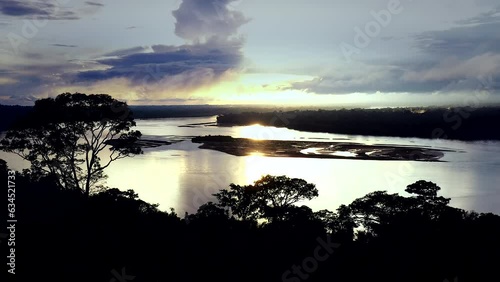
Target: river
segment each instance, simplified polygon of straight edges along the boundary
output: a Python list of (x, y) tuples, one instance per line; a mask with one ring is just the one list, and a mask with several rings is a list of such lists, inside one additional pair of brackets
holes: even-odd
[[(316, 185), (319, 191), (319, 197), (303, 203), (315, 210), (325, 209), (334, 210), (341, 204), (349, 204), (355, 199), (374, 191), (384, 190), (393, 193), (407, 194), (404, 190), (406, 186), (420, 180), (432, 181), (442, 188), (440, 194), (451, 199), (452, 206), (475, 211), (500, 213), (500, 142), (496, 141), (464, 142), (451, 140), (432, 140), (428, 139), (360, 136), (306, 132), (258, 125), (248, 126), (221, 127), (200, 125), (185, 127), (183, 125), (213, 122), (216, 117), (188, 118), (138, 120), (136, 129), (149, 139), (168, 140), (184, 140), (168, 146), (145, 149), (144, 154), (116, 161), (106, 171), (108, 177), (106, 185), (124, 190), (133, 188), (144, 201), (160, 204), (162, 211), (173, 207), (181, 217), (185, 211), (194, 213), (201, 204), (214, 200), (212, 194), (232, 183), (243, 185), (250, 184), (265, 174), (278, 175), (301, 178)], [(235, 137), (262, 139), (290, 140), (339, 141), (357, 142), (365, 144), (385, 144), (425, 146), (455, 150), (457, 152), (446, 152), (442, 162), (389, 161), (264, 157), (257, 152), (249, 156), (239, 157), (216, 151), (198, 149), (199, 144), (193, 144), (188, 137), (201, 135), (229, 135)], [(28, 164), (16, 156), (0, 152), (0, 157), (8, 161), (9, 168), (21, 169)]]

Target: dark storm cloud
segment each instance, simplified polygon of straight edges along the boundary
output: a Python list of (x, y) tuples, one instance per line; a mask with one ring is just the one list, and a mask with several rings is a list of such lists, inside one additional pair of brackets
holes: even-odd
[(41, 1), (7, 0), (2, 0), (0, 3), (0, 13), (9, 16), (20, 17), (35, 16), (41, 19), (58, 20), (72, 20), (79, 19), (78, 15), (71, 11), (66, 11), (62, 10), (57, 1)]
[[(217, 76), (228, 70), (238, 68), (241, 62), (243, 57), (240, 51), (240, 46), (237, 42), (233, 45), (228, 44), (223, 45), (210, 41), (206, 43), (195, 45), (174, 46), (158, 45), (152, 46), (150, 52), (144, 53), (145, 47), (137, 47), (125, 50), (121, 50), (106, 54), (106, 56), (115, 56), (118, 58), (102, 59), (96, 62), (109, 67), (107, 70), (98, 70), (82, 72), (77, 75), (78, 81), (85, 81), (104, 80), (114, 78), (127, 78), (134, 82), (140, 82), (146, 78), (153, 78), (157, 80), (163, 79), (164, 77), (187, 73), (200, 69), (209, 70)], [(154, 81), (149, 79), (150, 82)]]
[(215, 36), (221, 38), (228, 38), (236, 34), (238, 30), (241, 26), (249, 21), (241, 12), (231, 10), (227, 7), (236, 0), (184, 0), (178, 9), (173, 11), (173, 15), (176, 19), (175, 30), (176, 35), (186, 40), (199, 41)]
[[(155, 45), (150, 47), (137, 47), (114, 51), (103, 55), (97, 62), (108, 67), (104, 70), (96, 70), (81, 72), (74, 79), (79, 82), (97, 81), (115, 78), (128, 78), (134, 85), (145, 81), (149, 83), (158, 82), (167, 77), (184, 75), (189, 82), (181, 78), (177, 80), (190, 84), (191, 88), (196, 82), (196, 76), (201, 74), (207, 77), (212, 77), (214, 81), (227, 71), (238, 69), (243, 60), (242, 47), (245, 41), (240, 37), (236, 37), (238, 28), (248, 21), (241, 13), (229, 9), (228, 5), (234, 0), (184, 0), (173, 14), (177, 21), (175, 27), (176, 34), (184, 39), (191, 40), (193, 43), (180, 46)], [(200, 78), (200, 84), (206, 84), (208, 80)]]
[(46, 15), (48, 9), (53, 9), (53, 5), (51, 4), (41, 2), (33, 3), (26, 3), (26, 1), (6, 0), (0, 2), (0, 10), (3, 14), (11, 16), (39, 15)]

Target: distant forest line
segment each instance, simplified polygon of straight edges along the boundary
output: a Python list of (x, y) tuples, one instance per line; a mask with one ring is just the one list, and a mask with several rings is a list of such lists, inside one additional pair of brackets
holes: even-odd
[(500, 107), (485, 107), (481, 108), (390, 108), (382, 109), (355, 109), (275, 112), (268, 113), (256, 112), (234, 113), (221, 115), (217, 119), (218, 125), (245, 125), (258, 124), (267, 126), (284, 127), (296, 130), (315, 132), (321, 132), (356, 135), (429, 138), (434, 139), (450, 139), (470, 141), (481, 140), (500, 140)]
[[(304, 107), (298, 110), (290, 108), (281, 110), (270, 107), (195, 105), (172, 105), (168, 106), (130, 106), (135, 119), (145, 119), (179, 117), (198, 117), (217, 116), (217, 123), (222, 126), (259, 124), (269, 126), (284, 127), (302, 131), (336, 133), (340, 134), (382, 136), (452, 139), (469, 141), (480, 140), (500, 140), (500, 107), (484, 107), (478, 108), (468, 107), (446, 108), (402, 108), (311, 110)], [(25, 106), (10, 106), (0, 105), (0, 132), (9, 129), (15, 121), (28, 114), (33, 107)]]
[[(251, 111), (268, 112), (272, 112), (276, 108), (256, 107), (228, 106), (196, 105), (167, 105), (163, 106), (128, 106), (132, 112), (135, 119), (149, 119), (164, 118), (187, 117), (204, 117), (213, 116), (230, 113), (239, 113)], [(1, 105), (0, 103), (0, 131), (8, 130), (13, 124), (17, 120), (27, 115), (34, 107), (28, 106), (15, 106)]]

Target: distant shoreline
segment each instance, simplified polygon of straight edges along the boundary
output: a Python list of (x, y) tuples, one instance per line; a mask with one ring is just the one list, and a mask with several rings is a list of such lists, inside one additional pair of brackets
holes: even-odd
[(381, 109), (372, 110), (368, 109), (354, 109), (303, 111), (274, 112), (270, 113), (254, 112), (223, 114), (217, 117), (217, 126), (244, 126), (258, 124), (265, 126), (284, 127), (290, 129), (309, 132), (342, 134), (351, 135), (376, 136), (410, 138), (440, 139), (466, 141), (500, 141), (500, 107), (484, 107), (482, 108), (427, 108), (415, 109), (411, 108)]
[[(259, 124), (265, 126), (284, 127), (300, 131), (342, 134), (349, 135), (376, 136), (411, 138), (440, 139), (466, 141), (500, 141), (500, 107), (494, 106), (474, 108), (468, 107), (445, 108), (441, 107), (419, 107), (397, 108), (367, 109), (307, 110), (303, 109), (299, 110), (276, 111), (271, 108), (218, 106), (201, 105), (195, 106), (185, 105), (181, 106), (130, 106), (136, 120), (148, 120), (172, 118), (203, 118), (214, 117), (216, 122), (207, 126), (218, 126), (223, 127)], [(32, 107), (10, 106), (0, 105), (0, 131), (6, 131), (17, 121), (30, 112)], [(200, 124), (187, 124), (186, 127), (196, 127)]]

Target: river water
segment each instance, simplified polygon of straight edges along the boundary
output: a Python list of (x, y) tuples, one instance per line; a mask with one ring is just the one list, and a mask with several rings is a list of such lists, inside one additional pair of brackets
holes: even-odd
[[(183, 125), (212, 122), (216, 120), (214, 116), (203, 118), (187, 118), (138, 120), (136, 129), (141, 131), (146, 138), (162, 140), (184, 140), (168, 146), (145, 149), (144, 154), (116, 161), (106, 171), (108, 177), (106, 185), (124, 190), (131, 189), (136, 191), (141, 199), (151, 203), (158, 203), (163, 211), (173, 207), (180, 216), (186, 212), (194, 212), (201, 204), (214, 200), (212, 194), (232, 183), (243, 185), (250, 184), (265, 174), (278, 175), (301, 178), (316, 185), (319, 191), (319, 197), (303, 203), (315, 210), (325, 209), (334, 210), (341, 204), (349, 204), (355, 199), (374, 191), (384, 190), (393, 193), (407, 194), (404, 190), (406, 186), (419, 180), (433, 181), (442, 188), (440, 195), (451, 198), (451, 206), (475, 211), (500, 213), (500, 142), (495, 141), (467, 142), (448, 140), (435, 140), (412, 138), (378, 137), (305, 132), (259, 125), (247, 126), (221, 127), (200, 125), (185, 127)], [(387, 144), (421, 146), (454, 150), (457, 152), (446, 152), (442, 162), (389, 161), (265, 157), (256, 152), (249, 156), (239, 157), (212, 150), (198, 149), (199, 144), (193, 144), (188, 137), (201, 135), (229, 135), (235, 137), (262, 139), (358, 142), (365, 144)], [(19, 170), (28, 164), (16, 156), (0, 152), (0, 157), (8, 161), (9, 167)]]

